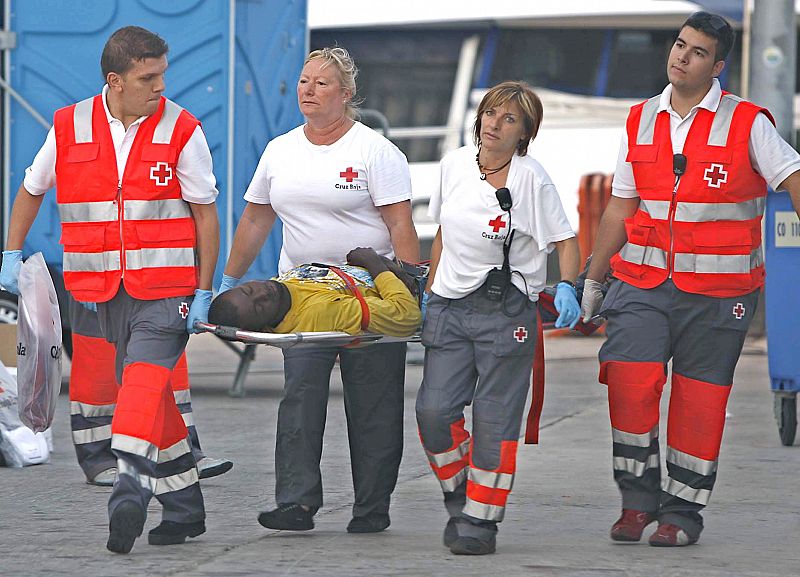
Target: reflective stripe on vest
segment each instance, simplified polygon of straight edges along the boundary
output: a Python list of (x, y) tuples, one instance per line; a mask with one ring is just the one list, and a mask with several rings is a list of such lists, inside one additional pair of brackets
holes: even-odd
[(762, 266), (764, 262), (762, 250), (760, 246), (748, 255), (727, 255), (709, 254), (675, 253), (673, 272), (680, 273), (728, 274), (750, 274), (751, 270)]
[(181, 199), (169, 199), (165, 200), (124, 200), (123, 216), (125, 220), (162, 220), (182, 218), (187, 218), (192, 216), (191, 210), (187, 202)]
[(116, 250), (94, 253), (81, 253), (64, 251), (64, 272), (95, 272), (116, 271), (121, 270), (120, 253)]
[(126, 270), (140, 270), (146, 268), (179, 267), (191, 267), (195, 266), (195, 249), (188, 247), (184, 248), (150, 248), (135, 250), (125, 250), (126, 266)]
[(60, 217), (62, 223), (89, 222), (104, 222), (117, 220), (118, 214), (117, 203), (114, 201), (102, 201), (98, 202), (72, 203), (66, 204), (62, 203), (57, 205)]
[(715, 146), (726, 146), (732, 119), (735, 108), (742, 99), (732, 94), (726, 94), (721, 98), (709, 133), (708, 144)]
[(655, 124), (656, 119), (660, 102), (660, 95), (650, 99), (644, 104), (639, 124), (636, 143), (645, 145), (653, 143)]
[(178, 118), (184, 109), (170, 100), (166, 99), (164, 109), (162, 115), (154, 131), (152, 142), (155, 144), (170, 144)]
[(644, 246), (628, 243), (626, 243), (620, 251), (619, 254), (623, 260), (636, 264), (640, 264), (662, 269), (667, 269), (667, 255), (664, 250), (651, 246)]
[[(727, 220), (732, 221), (743, 221), (755, 219), (761, 217), (764, 211), (766, 203), (765, 196), (737, 203), (711, 203), (677, 202), (674, 218), (674, 222), (702, 222)], [(662, 220), (667, 220), (669, 213), (670, 201), (662, 200), (641, 200), (639, 208), (653, 219)]]
[(77, 103), (74, 108), (73, 119), (75, 140), (76, 144), (92, 142), (93, 133), (92, 124), (92, 117), (94, 96)]

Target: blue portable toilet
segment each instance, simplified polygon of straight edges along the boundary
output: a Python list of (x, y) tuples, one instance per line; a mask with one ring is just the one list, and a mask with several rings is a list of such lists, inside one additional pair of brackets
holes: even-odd
[[(76, 3), (59, 0), (4, 0), (6, 25), (15, 35), (15, 47), (9, 51), (4, 79), (34, 111), (51, 123), (54, 110), (99, 93), (104, 83), (99, 62), (104, 43), (114, 30), (127, 25), (139, 25), (160, 34), (170, 45), (166, 95), (201, 119), (212, 154), (219, 195), (217, 202), (221, 226), (221, 244), (217, 283), (231, 244), (233, 233), (245, 204), (243, 195), (267, 141), (301, 124), (294, 88), (307, 50), (307, 0), (82, 0)], [(4, 102), (3, 231), (7, 231), (10, 210), (25, 170), (44, 141), (48, 130), (24, 106), (6, 94)], [(58, 236), (60, 227), (53, 194), (49, 192), (23, 250), (25, 256), (41, 250), (47, 262), (61, 269), (62, 252)], [(280, 226), (276, 228), (247, 277), (267, 278), (276, 273), (280, 244)]]
[(770, 192), (767, 198), (765, 228), (766, 255), (765, 262), (767, 272), (765, 289), (769, 371), (774, 398), (775, 413), (781, 441), (784, 445), (793, 445), (797, 426), (797, 394), (800, 389), (800, 351), (793, 335), (800, 317), (800, 301), (796, 288), (800, 275), (800, 221), (793, 208), (788, 194)]

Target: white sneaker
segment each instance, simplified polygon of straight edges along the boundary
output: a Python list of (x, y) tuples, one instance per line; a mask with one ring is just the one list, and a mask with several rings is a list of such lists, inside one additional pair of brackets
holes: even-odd
[(93, 479), (87, 480), (87, 483), (92, 485), (99, 486), (113, 486), (115, 480), (117, 475), (117, 467), (112, 467), (98, 473)]
[(204, 479), (213, 477), (224, 474), (234, 467), (232, 461), (225, 459), (216, 459), (208, 457), (204, 457), (197, 462), (197, 467), (200, 479)]

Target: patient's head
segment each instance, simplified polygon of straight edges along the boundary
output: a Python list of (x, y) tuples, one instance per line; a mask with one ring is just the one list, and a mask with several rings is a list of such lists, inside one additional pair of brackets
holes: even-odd
[(257, 331), (276, 327), (283, 319), (291, 306), (291, 296), (287, 288), (278, 281), (251, 281), (229, 290), (217, 296), (212, 302), (209, 312), (209, 323), (235, 327), (246, 330)]

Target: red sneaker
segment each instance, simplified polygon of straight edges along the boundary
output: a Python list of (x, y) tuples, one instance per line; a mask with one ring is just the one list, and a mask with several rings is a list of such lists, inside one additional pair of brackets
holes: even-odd
[(666, 523), (658, 524), (657, 530), (653, 533), (649, 539), (649, 545), (659, 547), (678, 547), (690, 545), (696, 543), (698, 539), (697, 537), (691, 537), (682, 529), (674, 524)]
[(636, 542), (640, 541), (644, 528), (655, 520), (655, 516), (646, 512), (630, 509), (622, 509), (622, 513), (619, 519), (615, 522), (610, 531), (611, 540), (629, 542)]

